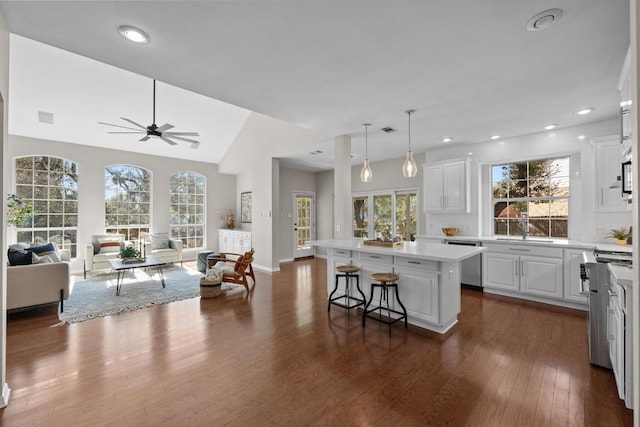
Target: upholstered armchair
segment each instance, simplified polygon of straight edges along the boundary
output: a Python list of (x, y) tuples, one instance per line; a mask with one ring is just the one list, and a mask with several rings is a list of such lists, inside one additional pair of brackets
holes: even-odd
[(107, 235), (93, 235), (91, 242), (85, 245), (84, 272), (84, 276), (86, 279), (86, 273), (89, 271), (112, 268), (108, 260), (117, 258), (121, 248), (125, 245), (124, 234), (109, 234)]
[(181, 240), (174, 239), (170, 239), (168, 233), (149, 233), (144, 235), (144, 248), (143, 257), (152, 256), (168, 263), (178, 262), (182, 263), (183, 243)]

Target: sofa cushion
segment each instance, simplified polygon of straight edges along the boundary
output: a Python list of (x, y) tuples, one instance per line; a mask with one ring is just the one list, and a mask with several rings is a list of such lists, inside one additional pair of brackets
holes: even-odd
[(43, 253), (49, 253), (56, 252), (56, 248), (53, 243), (47, 243), (47, 244), (35, 246), (30, 246), (27, 250), (34, 253), (39, 255)]
[(120, 235), (115, 236), (99, 236), (97, 239), (100, 246), (99, 254), (114, 253), (119, 253), (122, 244), (122, 240)]
[(22, 265), (28, 265), (32, 264), (32, 253), (27, 251), (20, 251), (9, 249), (8, 254), (8, 261), (11, 266)]
[(169, 238), (168, 233), (154, 233), (149, 235), (151, 242), (152, 246), (152, 250), (166, 249), (169, 248)]

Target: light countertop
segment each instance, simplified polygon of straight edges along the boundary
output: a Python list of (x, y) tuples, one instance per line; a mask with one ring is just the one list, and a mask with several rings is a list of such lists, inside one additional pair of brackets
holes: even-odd
[(351, 250), (359, 252), (373, 253), (386, 255), (399, 256), (404, 256), (429, 260), (447, 262), (458, 262), (476, 255), (487, 249), (482, 247), (466, 246), (444, 245), (435, 243), (413, 242), (405, 242), (400, 246), (396, 246), (392, 248), (366, 245), (363, 243), (363, 239), (355, 239), (330, 239), (311, 241), (310, 244), (315, 246), (338, 249)]
[(633, 269), (628, 266), (615, 265), (610, 263), (608, 266), (614, 277), (617, 283), (623, 286), (630, 287), (633, 282)]

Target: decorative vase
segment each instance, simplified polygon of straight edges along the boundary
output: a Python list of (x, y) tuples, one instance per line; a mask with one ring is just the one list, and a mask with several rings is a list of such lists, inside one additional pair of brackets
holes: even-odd
[(618, 241), (617, 239), (617, 244), (621, 246), (623, 246), (627, 245), (627, 240), (625, 239), (619, 239)]
[(234, 229), (235, 227), (235, 225), (234, 218), (227, 218), (226, 221), (226, 225), (228, 229)]

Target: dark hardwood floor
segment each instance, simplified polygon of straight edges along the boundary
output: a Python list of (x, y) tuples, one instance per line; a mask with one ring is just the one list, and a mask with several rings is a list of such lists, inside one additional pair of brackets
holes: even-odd
[(365, 330), (354, 310), (348, 320), (343, 309), (334, 306), (327, 316), (326, 263), (321, 259), (306, 259), (281, 265), (282, 272), (267, 274), (256, 270), (257, 283), (248, 295), (225, 298), (187, 300), (65, 326), (51, 327), (58, 322), (55, 306), (9, 314), (7, 338), (7, 378), (12, 391), (9, 406), (0, 412), (1, 426), (310, 426), (526, 426), (531, 425), (632, 426), (632, 414), (618, 398), (612, 372), (589, 365), (585, 313), (463, 290), (460, 323), (444, 336), (395, 323), (390, 339), (385, 325), (369, 321)]

